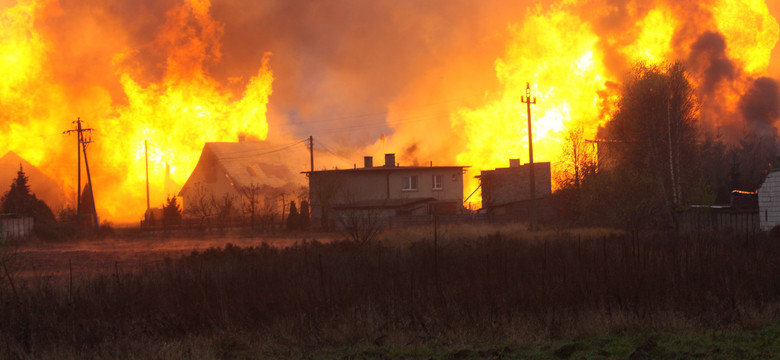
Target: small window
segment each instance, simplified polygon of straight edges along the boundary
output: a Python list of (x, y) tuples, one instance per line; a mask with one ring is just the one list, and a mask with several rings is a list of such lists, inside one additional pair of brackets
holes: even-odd
[(415, 174), (410, 176), (405, 176), (403, 179), (403, 185), (402, 190), (405, 191), (417, 191), (418, 187), (418, 178)]
[(432, 178), (432, 188), (435, 190), (441, 190), (442, 188), (442, 175), (433, 175)]

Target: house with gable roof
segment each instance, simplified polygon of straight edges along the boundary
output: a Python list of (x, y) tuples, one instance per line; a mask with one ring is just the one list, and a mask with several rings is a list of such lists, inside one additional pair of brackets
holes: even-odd
[[(296, 163), (291, 161), (288, 149), (283, 146), (274, 145), (264, 141), (241, 141), (237, 142), (210, 142), (205, 144), (196, 167), (179, 192), (182, 202), (182, 210), (188, 214), (203, 198), (219, 200), (228, 197), (233, 199), (236, 212), (240, 212), (243, 198), (242, 189), (253, 187), (258, 188), (259, 208), (266, 206), (283, 207), (283, 200), (279, 195), (284, 193), (292, 198), (305, 184)], [(264, 204), (272, 200), (275, 204)]]

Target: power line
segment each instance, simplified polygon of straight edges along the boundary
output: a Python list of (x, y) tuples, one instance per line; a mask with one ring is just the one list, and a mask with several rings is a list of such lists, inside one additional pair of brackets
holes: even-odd
[(331, 154), (344, 161), (348, 164), (353, 163), (353, 161), (342, 156), (332, 151), (320, 141), (318, 140), (314, 140), (314, 143), (318, 144), (320, 148), (326, 152)]

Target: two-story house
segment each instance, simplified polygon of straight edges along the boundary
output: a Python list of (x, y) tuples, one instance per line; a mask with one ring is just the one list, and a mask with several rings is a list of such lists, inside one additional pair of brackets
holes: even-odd
[(364, 160), (364, 167), (351, 169), (325, 170), (306, 172), (309, 182), (312, 227), (333, 228), (339, 226), (339, 218), (347, 214), (362, 214), (359, 216), (373, 216), (385, 220), (393, 216), (406, 215), (455, 214), (461, 210), (463, 198), (463, 178), (464, 166), (400, 166), (396, 164), (394, 154), (386, 154), (384, 166), (373, 166), (373, 158), (367, 156)]

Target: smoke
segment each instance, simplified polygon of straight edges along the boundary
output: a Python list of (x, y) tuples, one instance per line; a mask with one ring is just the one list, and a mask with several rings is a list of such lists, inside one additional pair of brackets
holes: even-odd
[[(685, 59), (699, 92), (706, 121), (721, 127), (739, 127), (743, 117), (752, 123), (773, 125), (777, 117), (772, 111), (772, 88), (761, 76), (780, 77), (780, 55), (775, 56), (768, 72), (745, 72), (748, 62), (729, 51), (741, 42), (752, 43), (735, 35), (733, 30), (718, 28), (712, 0), (693, 2), (665, 0), (509, 1), (367, 1), (335, 0), (321, 3), (302, 0), (238, 1), (141, 0), (132, 2), (89, 0), (37, 1), (27, 22), (2, 22), (6, 31), (17, 26), (28, 36), (33, 61), (26, 71), (0, 71), (7, 80), (0, 86), (31, 99), (31, 106), (6, 97), (1, 99), (0, 128), (5, 134), (22, 127), (32, 136), (0, 139), (0, 145), (13, 150), (56, 177), (69, 179), (75, 167), (74, 140), (60, 135), (77, 115), (98, 124), (90, 150), (97, 198), (121, 191), (101, 184), (123, 183), (127, 168), (104, 161), (102, 151), (127, 152), (131, 162), (140, 159), (134, 144), (122, 141), (106, 144), (107, 135), (127, 130), (124, 123), (142, 117), (163, 120), (165, 113), (138, 112), (134, 118), (121, 116), (141, 102), (157, 101), (164, 88), (187, 82), (209, 85), (209, 97), (238, 101), (256, 77), (267, 53), (273, 76), (273, 91), (267, 106), (268, 138), (283, 142), (310, 136), (338, 153), (356, 160), (365, 154), (380, 158), (384, 152), (398, 153), (405, 164), (453, 164), (474, 139), (460, 114), (475, 113), (488, 104), (517, 101), (510, 86), (532, 80), (496, 76), (499, 65), (516, 72), (512, 76), (526, 76), (519, 69), (539, 69), (540, 108), (547, 100), (540, 98), (553, 87), (551, 73), (571, 74), (577, 71), (562, 66), (580, 61), (603, 64), (600, 88), (571, 89), (572, 98), (561, 109), (571, 106), (570, 116), (587, 116), (586, 123), (594, 129), (608, 118), (616, 88), (635, 60), (633, 54), (659, 48), (655, 60)], [(551, 23), (563, 27), (577, 22), (570, 32), (596, 34), (590, 58), (568, 60), (553, 68), (552, 60), (538, 57), (528, 44), (549, 45), (544, 36), (568, 29), (544, 28)], [(220, 127), (223, 119), (196, 121), (191, 115), (183, 127), (154, 144), (161, 153), (158, 160), (164, 164), (175, 156), (162, 153), (168, 142), (185, 142), (198, 149), (203, 142), (237, 136)], [(179, 182), (186, 171), (172, 163), (170, 171), (159, 170), (160, 183)], [(581, 111), (572, 99), (580, 93), (597, 111)], [(567, 21), (530, 21), (553, 17), (562, 12), (571, 15)], [(578, 38), (569, 33), (551, 39), (563, 42)], [(30, 151), (31, 141), (40, 144), (41, 152)], [(496, 118), (486, 117), (481, 125), (488, 128)], [(129, 88), (139, 89), (140, 98), (127, 93)], [(737, 106), (734, 102), (735, 94), (745, 94)], [(491, 155), (478, 153), (475, 160)], [(756, 38), (772, 38), (762, 32)], [(769, 10), (780, 11), (772, 2)]]
[(774, 126), (774, 124), (780, 116), (780, 88), (775, 80), (767, 77), (763, 77), (756, 80), (740, 100), (739, 107), (744, 118), (751, 126), (754, 131), (761, 135), (775, 137), (777, 136), (777, 130)]
[(698, 75), (701, 79), (700, 92), (707, 93), (711, 93), (723, 81), (729, 81), (735, 79), (737, 70), (733, 62), (727, 56), (726, 51), (726, 43), (724, 38), (721, 34), (710, 31), (706, 31), (698, 37), (691, 47), (691, 51), (687, 62), (690, 70)]

